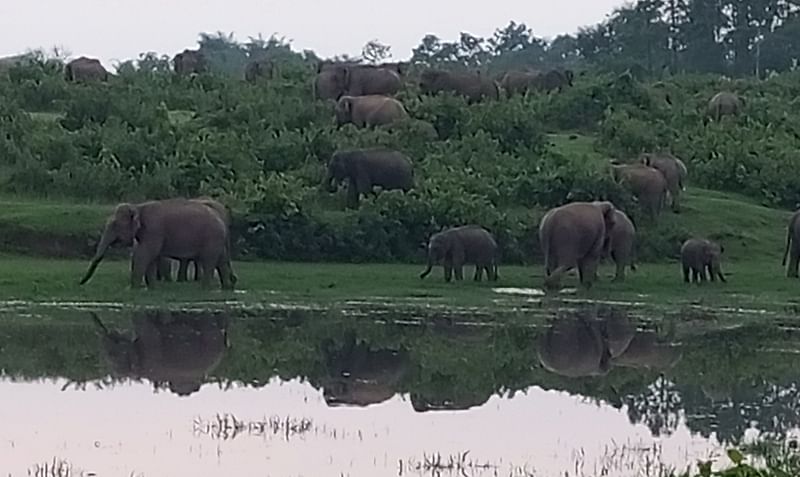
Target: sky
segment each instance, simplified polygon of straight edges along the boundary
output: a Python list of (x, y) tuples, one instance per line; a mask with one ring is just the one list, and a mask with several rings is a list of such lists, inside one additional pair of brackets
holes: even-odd
[(295, 50), (312, 49), (323, 57), (343, 54), (358, 55), (366, 42), (375, 39), (391, 46), (394, 60), (406, 59), (425, 34), (432, 33), (447, 41), (456, 40), (462, 30), (477, 36), (489, 37), (496, 28), (505, 26), (511, 20), (528, 25), (537, 36), (552, 37), (561, 33), (575, 33), (580, 26), (592, 25), (605, 19), (612, 10), (625, 2), (616, 0), (395, 0), (65, 0), (0, 0), (0, 57), (21, 53), (29, 49), (62, 47), (75, 56), (97, 57), (108, 67), (117, 61), (139, 57), (140, 52), (153, 51), (171, 56), (185, 48), (195, 48), (199, 32), (233, 32), (240, 42), (261, 34), (267, 38), (273, 33), (290, 39)]

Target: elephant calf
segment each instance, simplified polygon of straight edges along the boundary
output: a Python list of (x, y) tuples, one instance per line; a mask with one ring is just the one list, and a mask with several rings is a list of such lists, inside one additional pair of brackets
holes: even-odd
[(706, 271), (708, 274), (708, 278), (713, 282), (718, 277), (723, 282), (727, 282), (720, 268), (721, 255), (724, 251), (724, 247), (710, 240), (693, 238), (685, 241), (680, 249), (682, 269), (685, 283), (690, 283), (690, 271), (691, 273), (691, 279), (696, 283), (701, 283), (707, 280)]
[(444, 277), (446, 282), (450, 282), (454, 271), (456, 280), (463, 280), (462, 266), (467, 263), (475, 264), (475, 270), (474, 281), (480, 281), (485, 270), (488, 280), (494, 281), (498, 279), (497, 255), (498, 251), (497, 243), (491, 233), (477, 225), (465, 225), (467, 226), (454, 227), (432, 235), (429, 240), (427, 247), (428, 262), (427, 267), (420, 275), (421, 280), (425, 278), (431, 271), (434, 264), (442, 262), (444, 266)]
[(358, 127), (373, 127), (386, 125), (410, 117), (402, 103), (396, 99), (380, 95), (368, 95), (366, 96), (342, 96), (338, 101), (335, 109), (336, 121), (338, 128), (347, 123), (351, 123)]
[(668, 187), (666, 178), (663, 173), (656, 169), (642, 164), (612, 164), (613, 171), (615, 179), (626, 185), (638, 201), (643, 210), (647, 212), (652, 220), (655, 220), (662, 211), (665, 201)]
[(330, 159), (326, 176), (324, 182), (330, 192), (335, 192), (337, 184), (343, 180), (348, 179), (347, 206), (351, 208), (357, 207), (360, 195), (372, 191), (374, 186), (379, 186), (385, 190), (398, 190), (409, 191), (414, 185), (413, 167), (410, 159), (401, 152), (393, 150), (375, 148), (377, 149), (360, 149), (335, 152)]

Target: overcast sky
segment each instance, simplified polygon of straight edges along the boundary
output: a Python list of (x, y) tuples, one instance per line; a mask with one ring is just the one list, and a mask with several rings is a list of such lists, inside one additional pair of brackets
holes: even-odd
[(109, 67), (114, 61), (138, 57), (141, 52), (154, 51), (171, 55), (196, 44), (199, 32), (233, 32), (239, 41), (261, 33), (268, 38), (273, 32), (290, 39), (295, 50), (312, 49), (323, 57), (346, 53), (357, 56), (363, 44), (374, 38), (390, 46), (395, 59), (405, 59), (425, 34), (432, 33), (446, 40), (455, 40), (462, 30), (477, 36), (489, 36), (498, 27), (504, 26), (511, 20), (529, 25), (537, 36), (551, 37), (564, 32), (574, 33), (580, 26), (591, 25), (603, 20), (613, 8), (625, 2), (616, 0), (258, 0), (0, 0), (0, 57), (20, 53), (30, 48), (62, 46), (74, 56), (96, 56)]

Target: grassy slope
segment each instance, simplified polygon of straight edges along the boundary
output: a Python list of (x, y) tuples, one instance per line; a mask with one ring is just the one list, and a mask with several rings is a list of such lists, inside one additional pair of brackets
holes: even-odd
[[(101, 266), (92, 282), (83, 288), (75, 285), (86, 265), (84, 261), (24, 258), (7, 256), (0, 268), (0, 297), (36, 300), (62, 299), (161, 302), (207, 299), (215, 300), (272, 301), (278, 299), (336, 301), (372, 297), (404, 298), (465, 305), (491, 305), (498, 296), (489, 285), (466, 282), (459, 284), (443, 284), (440, 269), (425, 281), (418, 280), (419, 265), (240, 263), (236, 265), (243, 290), (237, 293), (200, 293), (194, 284), (172, 284), (150, 293), (126, 291), (127, 262), (109, 261)], [(725, 270), (731, 275), (727, 285), (714, 284), (700, 288), (683, 286), (677, 263), (642, 264), (625, 284), (612, 284), (606, 279), (590, 292), (580, 294), (588, 298), (642, 300), (666, 304), (687, 304), (691, 303), (759, 305), (793, 302), (799, 283), (785, 279), (780, 263), (784, 242), (785, 225), (789, 212), (766, 208), (736, 195), (691, 188), (685, 194), (683, 214), (666, 213), (661, 220), (668, 226), (683, 227), (693, 235), (710, 237), (721, 240), (726, 246)], [(0, 229), (26, 230), (57, 235), (88, 235), (98, 233), (109, 210), (109, 205), (72, 204), (14, 198), (0, 198)], [(518, 267), (502, 266), (500, 287), (537, 287), (541, 282), (541, 266)], [(563, 153), (584, 155), (589, 160), (604, 160), (593, 150), (591, 138), (554, 135), (552, 141)], [(608, 266), (601, 272), (607, 277), (613, 270)], [(576, 284), (573, 275), (566, 284)]]

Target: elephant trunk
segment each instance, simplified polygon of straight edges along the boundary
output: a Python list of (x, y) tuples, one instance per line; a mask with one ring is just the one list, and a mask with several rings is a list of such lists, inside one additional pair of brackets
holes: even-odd
[(433, 267), (434, 261), (433, 252), (429, 250), (428, 254), (428, 258), (427, 265), (426, 269), (420, 274), (420, 278), (423, 279), (429, 274), (431, 273)]
[(111, 223), (106, 228), (99, 243), (95, 254), (91, 261), (86, 273), (79, 283), (82, 285), (89, 281), (93, 275), (97, 267), (102, 260), (108, 248), (116, 239), (113, 232), (111, 230)]

